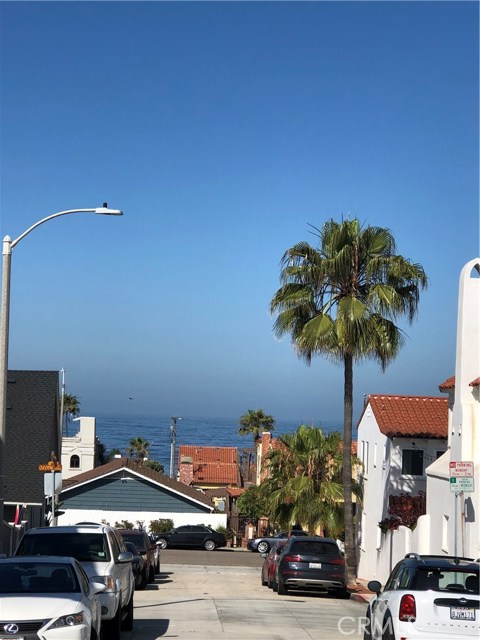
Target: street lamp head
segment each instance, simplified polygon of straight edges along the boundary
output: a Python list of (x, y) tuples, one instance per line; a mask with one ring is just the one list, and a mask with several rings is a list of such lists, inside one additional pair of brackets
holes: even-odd
[(115, 209), (112, 209), (108, 208), (108, 206), (106, 202), (104, 202), (102, 207), (100, 207), (95, 209), (95, 214), (106, 215), (114, 215), (121, 216), (123, 215), (123, 211)]

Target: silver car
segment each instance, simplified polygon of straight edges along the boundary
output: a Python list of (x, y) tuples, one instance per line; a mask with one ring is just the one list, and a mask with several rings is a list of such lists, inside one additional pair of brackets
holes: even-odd
[(82, 525), (34, 528), (26, 531), (15, 552), (15, 556), (38, 555), (70, 556), (77, 559), (83, 567), (90, 581), (105, 584), (105, 589), (99, 596), (101, 605), (102, 623), (105, 640), (119, 640), (121, 630), (131, 630), (133, 626), (133, 606), (134, 580), (132, 568), (132, 554), (126, 550), (123, 539), (113, 528), (103, 525), (86, 524)]
[(308, 536), (307, 532), (300, 530), (292, 530), (291, 532), (283, 531), (271, 536), (263, 536), (249, 539), (247, 543), (247, 549), (261, 553), (267, 553), (273, 545), (277, 543), (280, 540), (287, 540), (291, 536)]

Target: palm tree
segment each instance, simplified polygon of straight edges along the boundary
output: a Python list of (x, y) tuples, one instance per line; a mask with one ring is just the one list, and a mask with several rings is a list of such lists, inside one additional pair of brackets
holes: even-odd
[(262, 409), (253, 410), (249, 409), (248, 412), (240, 417), (239, 422), (240, 428), (238, 432), (241, 435), (253, 434), (254, 441), (257, 439), (262, 431), (268, 431), (270, 432), (274, 430), (275, 420), (271, 415), (266, 415)]
[[(80, 411), (80, 402), (76, 396), (71, 394), (63, 394), (62, 400), (63, 412), (61, 417), (62, 421), (65, 419), (65, 435), (69, 436), (68, 435), (68, 422), (73, 418), (79, 415)], [(63, 431), (63, 424), (62, 426), (62, 433)]]
[(354, 580), (356, 572), (352, 501), (352, 472), (351, 457), (353, 402), (353, 364), (368, 359), (377, 360), (383, 370), (397, 355), (404, 341), (403, 333), (396, 323), (403, 316), (411, 323), (417, 312), (420, 289), (427, 287), (427, 279), (423, 267), (396, 254), (395, 240), (389, 229), (367, 226), (363, 228), (358, 220), (327, 221), (320, 230), (313, 228), (320, 241), (318, 250), (306, 242), (301, 242), (286, 251), (281, 260), (281, 285), (270, 303), (271, 313), (279, 313), (273, 325), (277, 336), (290, 335), (298, 356), (310, 364), (313, 355), (322, 355), (344, 367), (343, 489), (344, 493), (345, 544), (350, 581)]
[(150, 443), (141, 437), (137, 437), (130, 439), (128, 449), (127, 447), (127, 452), (130, 458), (135, 458), (136, 462), (142, 463), (148, 457), (149, 451)]
[(342, 528), (342, 507), (341, 500), (343, 496), (342, 479), (342, 470), (343, 460), (341, 435), (337, 432), (326, 434), (318, 427), (300, 425), (296, 432), (280, 436), (278, 446), (267, 454), (265, 463), (268, 467), (269, 477), (262, 485), (262, 492), (268, 497), (269, 515), (281, 525), (290, 529), (291, 522), (300, 522), (313, 535), (320, 525), (323, 532), (327, 527), (330, 534), (338, 535)]

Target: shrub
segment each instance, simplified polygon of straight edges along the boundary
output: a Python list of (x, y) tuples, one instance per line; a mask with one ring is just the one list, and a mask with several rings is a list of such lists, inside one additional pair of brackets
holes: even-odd
[(160, 519), (151, 521), (150, 526), (150, 535), (158, 535), (169, 531), (173, 528), (174, 524), (172, 519)]

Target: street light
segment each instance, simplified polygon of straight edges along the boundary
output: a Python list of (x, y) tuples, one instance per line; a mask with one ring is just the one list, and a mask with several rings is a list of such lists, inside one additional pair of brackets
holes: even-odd
[(171, 430), (171, 440), (170, 463), (170, 478), (174, 478), (175, 467), (174, 464), (175, 447), (176, 439), (176, 426), (177, 420), (182, 420), (182, 418), (178, 416), (172, 416), (172, 424), (170, 428)]
[(37, 227), (50, 220), (65, 215), (77, 213), (92, 213), (102, 215), (112, 215), (119, 216), (123, 215), (122, 210), (110, 209), (105, 202), (102, 207), (83, 209), (75, 209), (62, 211), (43, 218), (34, 224), (13, 241), (10, 236), (6, 235), (3, 240), (1, 308), (0, 323), (0, 443), (0, 554), (3, 550), (3, 529), (5, 485), (5, 458), (6, 412), (8, 361), (9, 324), (11, 256), (13, 248), (26, 236)]

